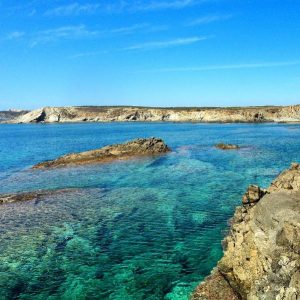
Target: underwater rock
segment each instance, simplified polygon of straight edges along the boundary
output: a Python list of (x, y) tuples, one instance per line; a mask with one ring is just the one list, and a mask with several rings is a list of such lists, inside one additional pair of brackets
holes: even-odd
[(60, 167), (74, 165), (80, 165), (98, 163), (102, 163), (111, 161), (119, 159), (126, 159), (135, 157), (139, 157), (153, 155), (163, 154), (171, 151), (162, 139), (157, 138), (153, 138), (143, 139), (142, 138), (133, 140), (123, 144), (117, 144), (103, 147), (99, 149), (78, 153), (69, 154), (61, 157), (55, 160), (43, 162), (36, 165), (32, 168), (37, 169)]
[[(224, 256), (219, 262), (214, 275), (208, 277), (195, 291), (192, 296), (192, 300), (219, 300), (227, 299), (216, 292), (220, 290), (220, 285), (216, 277), (218, 271), (234, 292), (242, 299), (272, 299), (285, 300), (300, 299), (300, 168), (298, 164), (292, 164), (291, 168), (281, 173), (273, 182), (267, 191), (255, 186), (251, 186), (246, 193), (247, 201), (243, 198), (244, 204), (250, 200), (251, 204), (238, 207), (231, 222), (230, 232), (223, 242), (224, 246)], [(205, 290), (205, 298), (201, 293)]]
[(57, 195), (74, 191), (76, 191), (79, 189), (60, 189), (56, 190), (39, 190), (30, 192), (26, 192), (10, 194), (0, 194), (0, 204), (4, 204), (16, 202), (26, 201), (30, 201), (34, 200), (38, 201), (51, 195)]
[(240, 146), (232, 144), (228, 144), (220, 143), (214, 146), (217, 148), (223, 150), (236, 150), (240, 149)]

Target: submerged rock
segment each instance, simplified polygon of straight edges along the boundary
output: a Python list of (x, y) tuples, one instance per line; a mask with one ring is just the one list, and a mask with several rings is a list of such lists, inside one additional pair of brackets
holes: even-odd
[[(300, 168), (298, 164), (292, 164), (291, 168), (278, 175), (267, 191), (251, 185), (243, 198), (243, 206), (237, 208), (233, 218), (229, 234), (224, 241), (224, 256), (219, 262), (215, 272), (219, 272), (231, 288), (241, 299), (278, 299), (295, 300), (300, 299)], [(226, 299), (222, 294), (224, 287), (216, 278), (217, 274), (207, 278), (195, 291), (192, 297), (193, 300), (220, 300)], [(202, 294), (198, 291), (205, 291), (205, 298)]]
[(0, 194), (0, 204), (6, 204), (11, 203), (24, 201), (41, 200), (47, 197), (47, 196), (64, 194), (72, 191), (76, 191), (79, 189), (58, 189), (56, 190), (40, 190), (29, 192), (25, 192), (9, 194)]
[(228, 144), (220, 143), (214, 146), (217, 148), (223, 150), (236, 150), (240, 149), (240, 146), (232, 144)]
[(74, 165), (80, 165), (96, 163), (102, 163), (118, 159), (128, 159), (128, 158), (145, 156), (162, 154), (170, 151), (169, 147), (166, 145), (162, 139), (154, 138), (149, 138), (147, 139), (138, 139), (122, 144), (117, 144), (108, 146), (98, 149), (80, 153), (69, 154), (61, 157), (55, 160), (43, 162), (36, 165), (32, 168), (37, 169), (59, 167)]

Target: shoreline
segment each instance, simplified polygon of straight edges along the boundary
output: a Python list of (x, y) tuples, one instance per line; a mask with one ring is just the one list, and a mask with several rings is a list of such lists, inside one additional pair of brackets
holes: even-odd
[(82, 122), (84, 123), (101, 122), (105, 123), (112, 122), (176, 122), (180, 123), (184, 122), (189, 123), (272, 123), (300, 123), (300, 105), (292, 106), (274, 106), (252, 107), (208, 108), (154, 108), (132, 107), (45, 107), (27, 113), (11, 120), (5, 121), (5, 123), (78, 123)]
[(299, 247), (300, 233), (300, 164), (292, 163), (289, 169), (285, 170), (278, 175), (267, 189), (262, 189), (257, 186), (250, 186), (242, 198), (242, 205), (237, 207), (233, 216), (230, 220), (229, 231), (222, 242), (224, 250), (223, 257), (218, 261), (217, 265), (211, 272), (196, 288), (191, 296), (191, 300), (222, 300), (255, 299), (297, 299), (300, 295), (300, 251)]

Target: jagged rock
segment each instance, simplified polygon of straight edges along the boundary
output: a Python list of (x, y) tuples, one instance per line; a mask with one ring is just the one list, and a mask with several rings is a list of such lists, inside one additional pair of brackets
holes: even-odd
[(156, 155), (166, 153), (170, 151), (167, 145), (161, 139), (155, 138), (151, 138), (147, 139), (138, 139), (122, 144), (111, 145), (98, 149), (80, 153), (69, 154), (61, 157), (55, 160), (43, 162), (38, 164), (33, 167), (35, 169), (49, 168), (66, 166), (75, 165), (79, 165), (97, 163), (102, 163), (118, 159), (126, 159), (134, 157), (138, 157), (150, 155)]
[(259, 187), (255, 185), (250, 185), (247, 191), (242, 198), (242, 201), (244, 205), (248, 204), (252, 204), (258, 202), (267, 192), (266, 190), (262, 189)]
[[(233, 291), (239, 295), (241, 299), (260, 300), (295, 300), (300, 299), (300, 168), (298, 164), (292, 164), (291, 168), (281, 173), (274, 181), (263, 197), (260, 187), (251, 186), (246, 194), (247, 201), (254, 199), (255, 203), (237, 208), (231, 223), (230, 232), (223, 242), (224, 248), (224, 257), (218, 262), (217, 271), (221, 273)], [(202, 284), (211, 290), (220, 289), (214, 280), (209, 277)], [(223, 300), (222, 296), (216, 295), (215, 300)], [(197, 300), (206, 298), (193, 298)]]
[(236, 150), (240, 149), (240, 146), (232, 144), (228, 144), (220, 143), (215, 146), (215, 147), (222, 150)]
[(255, 123), (256, 122), (300, 122), (300, 104), (294, 106), (272, 107), (251, 107), (217, 108), (160, 108), (138, 107), (85, 107), (47, 107), (35, 110), (12, 121), (12, 123), (37, 123), (42, 122), (46, 123), (59, 122), (124, 122), (132, 121), (136, 122), (153, 121), (180, 122), (220, 122), (224, 123), (245, 122)]

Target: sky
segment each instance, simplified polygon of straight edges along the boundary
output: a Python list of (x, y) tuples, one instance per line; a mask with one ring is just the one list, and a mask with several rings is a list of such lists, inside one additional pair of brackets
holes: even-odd
[(45, 106), (97, 105), (181, 106), (236, 106), (259, 105), (285, 105), (300, 104), (300, 0), (293, 0), (147, 0), (73, 0), (0, 0), (0, 109), (18, 108), (33, 109)]

